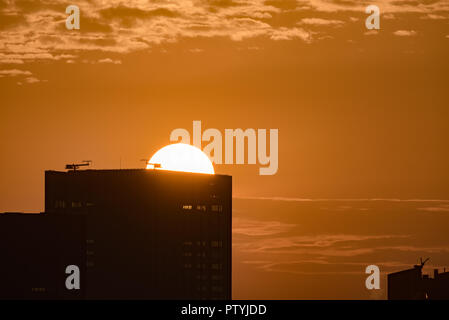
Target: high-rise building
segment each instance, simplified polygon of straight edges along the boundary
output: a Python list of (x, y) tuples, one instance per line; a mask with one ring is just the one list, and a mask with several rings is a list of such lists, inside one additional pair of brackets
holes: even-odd
[(123, 170), (84, 170), (63, 172), (47, 171), (45, 175), (45, 212), (50, 215), (86, 214), (87, 221), (87, 298), (99, 299), (103, 298), (176, 299), (229, 299), (231, 295), (231, 242), (232, 180), (230, 176), (141, 169)]
[[(215, 175), (157, 170), (127, 169), (123, 170), (74, 170), (66, 172), (45, 171), (45, 214), (38, 215), (65, 221), (85, 219), (85, 230), (75, 223), (71, 228), (68, 224), (54, 226), (59, 236), (42, 244), (43, 255), (50, 251), (56, 254), (66, 239), (63, 229), (68, 230), (72, 236), (79, 228), (83, 239), (78, 241), (84, 255), (84, 263), (87, 268), (81, 270), (83, 297), (89, 299), (231, 299), (231, 277), (232, 177), (224, 175)], [(24, 259), (21, 252), (15, 252), (11, 258), (19, 264), (28, 261), (39, 265), (43, 274), (54, 270), (44, 266), (55, 261), (33, 256), (34, 261)], [(33, 229), (34, 223), (28, 214), (22, 217), (22, 223)], [(39, 236), (37, 231), (30, 237), (22, 233), (21, 240), (30, 241)], [(63, 285), (67, 275), (63, 273), (57, 283)], [(52, 238), (54, 231), (42, 236)], [(62, 264), (71, 263), (67, 259), (63, 259)], [(11, 242), (9, 253), (14, 246)], [(66, 298), (58, 294), (56, 298)], [(71, 248), (78, 253), (82, 251)]]

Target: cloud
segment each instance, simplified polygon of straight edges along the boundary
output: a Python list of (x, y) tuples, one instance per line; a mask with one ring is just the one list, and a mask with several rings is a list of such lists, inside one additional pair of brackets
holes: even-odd
[(234, 196), (233, 199), (254, 200), (282, 201), (293, 202), (354, 202), (406, 202), (429, 203), (449, 203), (449, 199), (408, 199), (386, 198), (357, 198), (359, 199), (344, 198), (340, 199), (336, 198), (317, 198), (313, 199), (309, 198), (284, 197), (278, 196), (265, 197), (261, 196)]
[(277, 41), (282, 40), (291, 40), (297, 38), (301, 39), (305, 42), (308, 43), (312, 41), (312, 37), (311, 33), (300, 28), (284, 28), (282, 27), (271, 32), (271, 34), (270, 38)]
[(412, 30), (398, 30), (392, 33), (395, 34), (393, 35), (404, 37), (414, 36), (418, 33), (416, 31)]
[[(363, 15), (367, 1), (341, 0), (183, 0), (178, 1), (162, 0), (153, 1), (91, 0), (80, 0), (79, 6), (82, 12), (80, 30), (66, 30), (65, 23), (67, 2), (58, 0), (12, 1), (0, 8), (0, 64), (20, 65), (43, 61), (56, 61), (73, 63), (75, 58), (89, 52), (123, 54), (139, 51), (148, 51), (161, 44), (174, 43), (184, 39), (209, 38), (221, 38), (240, 42), (256, 38), (271, 41), (301, 41), (306, 44), (331, 38), (331, 27), (343, 26), (347, 22), (335, 18), (335, 12), (341, 12), (352, 22), (363, 20), (363, 16), (356, 17), (357, 13)], [(428, 19), (441, 20), (449, 9), (449, 1), (409, 1), (379, 0), (384, 19), (394, 18), (396, 14), (417, 13)], [(120, 64), (122, 60), (105, 58), (94, 62)], [(415, 35), (416, 31), (398, 30), (395, 35)], [(321, 32), (312, 32), (309, 28), (320, 28)], [(292, 21), (299, 21), (296, 25), (292, 25)], [(87, 57), (79, 57), (80, 62)], [(313, 17), (304, 18), (306, 14)]]
[(15, 77), (13, 76), (27, 75), (31, 75), (33, 74), (29, 71), (20, 70), (16, 69), (11, 69), (9, 70), (0, 70), (0, 75), (5, 76), (10, 76)]
[(182, 38), (213, 37), (222, 37), (237, 41), (258, 37), (274, 40), (303, 40), (309, 43), (313, 34), (305, 30), (281, 24), (274, 26), (262, 21), (279, 14), (287, 14), (288, 10), (257, 0), (236, 1), (228, 0), (206, 1), (202, 0), (184, 1), (132, 1), (128, 2), (116, 1), (83, 1), (79, 4), (82, 14), (80, 30), (66, 30), (65, 25), (65, 12), (66, 2), (59, 0), (45, 1), (37, 0), (32, 3), (27, 1), (10, 1), (8, 6), (0, 10), (0, 21), (6, 21), (1, 14), (13, 15), (19, 18), (7, 23), (7, 31), (0, 33), (0, 63), (22, 64), (42, 60), (74, 60), (68, 55), (75, 51), (80, 54), (87, 51), (126, 53), (147, 49), (163, 43), (173, 43)]
[(204, 50), (199, 48), (195, 48), (187, 50), (192, 53), (200, 53), (204, 52)]
[(70, 54), (52, 54), (44, 51), (40, 49), (26, 48), (26, 46), (18, 45), (9, 45), (8, 47), (9, 51), (6, 53), (0, 53), (0, 63), (7, 64), (23, 64), (26, 62), (33, 62), (39, 60), (60, 60), (73, 58), (77, 56)]
[(396, 19), (395, 15), (391, 13), (385, 13), (387, 14), (383, 14), (382, 17), (384, 19), (391, 20)]
[(35, 77), (28, 77), (23, 80), (27, 83), (31, 84), (40, 82), (42, 81)]
[[(376, 4), (381, 8), (382, 12), (387, 13), (425, 13), (437, 11), (447, 11), (449, 8), (449, 3), (446, 1), (431, 0), (427, 1), (407, 0), (379, 0)], [(331, 0), (327, 1), (319, 0), (308, 0), (306, 1), (302, 1), (305, 6), (312, 7), (317, 11), (326, 12), (347, 12), (351, 11), (356, 12), (364, 12), (365, 8), (371, 3), (365, 1), (343, 0)]]
[(421, 211), (434, 212), (449, 212), (449, 205), (441, 205), (439, 206), (435, 206), (419, 208), (417, 209)]
[(103, 58), (105, 59), (100, 59), (97, 61), (98, 63), (107, 64), (120, 64), (123, 62), (120, 60), (113, 60), (109, 58)]
[(339, 26), (345, 23), (343, 22), (345, 21), (337, 20), (332, 20), (317, 18), (305, 18), (298, 22), (298, 24), (305, 25), (311, 25), (330, 26)]
[(425, 247), (415, 246), (403, 245), (401, 246), (389, 246), (379, 247), (376, 249), (381, 250), (390, 250), (408, 252), (413, 252), (432, 253), (445, 253), (449, 252), (449, 247), (445, 246)]
[(421, 19), (439, 20), (443, 20), (447, 19), (447, 17), (440, 15), (436, 14), (432, 14), (430, 13), (426, 15), (421, 17)]
[(48, 80), (41, 80), (34, 76), (32, 76), (32, 72), (24, 70), (14, 69), (11, 69), (7, 70), (0, 70), (0, 77), (6, 77), (4, 76), (13, 77), (24, 76), (26, 77), (22, 80), (17, 82), (18, 85), (23, 85), (24, 83), (28, 84), (32, 84), (41, 82), (45, 82)]
[(379, 34), (378, 30), (370, 30), (368, 31), (367, 31), (363, 34), (366, 35), (370, 36), (373, 35), (377, 35)]
[(159, 17), (163, 17), (170, 18), (179, 17), (181, 14), (175, 10), (164, 7), (143, 8), (137, 7), (125, 6), (122, 4), (118, 4), (120, 5), (101, 9), (98, 13), (102, 19), (110, 21), (113, 20), (117, 20), (122, 27), (133, 27), (142, 22), (138, 20), (146, 20), (153, 19)]
[[(368, 245), (367, 243), (372, 241), (394, 239), (407, 238), (409, 235), (368, 235), (346, 234), (318, 234), (314, 235), (295, 236), (273, 237), (268, 237), (258, 240), (250, 241), (240, 244), (240, 250), (251, 252), (278, 254), (310, 254), (324, 256), (352, 256), (371, 252), (376, 248), (372, 244)], [(367, 244), (362, 245), (363, 241)]]
[(0, 64), (24, 64), (24, 61), (20, 59), (17, 59), (7, 58), (5, 59), (0, 59)]
[(277, 221), (262, 221), (240, 218), (234, 218), (234, 226), (232, 231), (235, 235), (258, 236), (265, 236), (277, 234), (289, 231), (289, 230), (295, 226), (294, 224), (290, 224), (284, 223)]

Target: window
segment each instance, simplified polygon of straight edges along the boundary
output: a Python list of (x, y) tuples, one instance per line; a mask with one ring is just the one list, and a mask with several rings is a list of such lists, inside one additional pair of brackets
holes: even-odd
[(212, 211), (215, 212), (222, 212), (223, 208), (222, 205), (215, 204), (217, 205), (212, 205), (211, 208)]
[(211, 267), (213, 270), (221, 270), (222, 268), (222, 264), (212, 264)]
[(207, 210), (207, 209), (206, 205), (197, 205), (196, 208), (199, 212), (200, 211), (206, 212)]
[(197, 246), (201, 246), (206, 247), (207, 246), (207, 242), (206, 241), (202, 241), (201, 243), (201, 241), (197, 241), (196, 244)]
[(54, 206), (54, 208), (65, 208), (65, 201), (63, 200), (56, 200)]
[(221, 241), (215, 240), (217, 241), (211, 241), (211, 247), (216, 247), (214, 248), (221, 247), (222, 247), (223, 244), (222, 241)]
[(81, 202), (78, 201), (74, 202), (76, 201), (72, 201), (72, 208), (78, 208), (82, 206)]
[(191, 205), (183, 205), (182, 208), (184, 210), (192, 210), (193, 206)]

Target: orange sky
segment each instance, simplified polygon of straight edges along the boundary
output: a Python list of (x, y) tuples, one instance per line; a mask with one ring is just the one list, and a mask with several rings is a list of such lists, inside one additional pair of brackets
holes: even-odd
[[(65, 30), (65, 2), (56, 0), (4, 1), (0, 2), (0, 151), (0, 211), (43, 211), (44, 169), (62, 170), (65, 163), (90, 159), (97, 168), (142, 167), (140, 159), (149, 157), (161, 147), (169, 143), (170, 132), (176, 128), (185, 128), (192, 132), (192, 120), (202, 120), (203, 129), (248, 128), (279, 129), (279, 170), (275, 176), (258, 176), (259, 165), (216, 165), (216, 172), (234, 176), (233, 192), (236, 197), (347, 198), (449, 199), (448, 143), (449, 119), (447, 83), (449, 43), (449, 1), (333, 1), (329, 0), (277, 1), (246, 0), (192, 1), (76, 1), (81, 10), (81, 30)], [(366, 32), (364, 7), (368, 4), (378, 4), (381, 10), (381, 31)], [(270, 220), (278, 221), (276, 213), (272, 211)]]

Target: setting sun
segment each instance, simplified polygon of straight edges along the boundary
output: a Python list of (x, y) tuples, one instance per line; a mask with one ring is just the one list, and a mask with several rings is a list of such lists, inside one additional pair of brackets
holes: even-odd
[(200, 173), (211, 174), (215, 173), (212, 163), (206, 154), (199, 149), (191, 145), (180, 143), (165, 146), (159, 150), (152, 156), (147, 165), (146, 169), (154, 169), (176, 171)]

